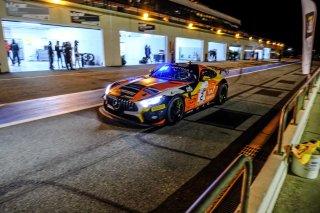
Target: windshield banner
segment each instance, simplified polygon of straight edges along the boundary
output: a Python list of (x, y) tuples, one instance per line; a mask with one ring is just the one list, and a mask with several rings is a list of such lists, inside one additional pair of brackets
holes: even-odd
[(302, 5), (303, 25), (303, 42), (302, 63), (302, 70), (303, 74), (309, 74), (310, 72), (311, 61), (312, 57), (312, 53), (314, 38), (316, 23), (317, 9), (315, 3), (311, 0), (301, 0)]

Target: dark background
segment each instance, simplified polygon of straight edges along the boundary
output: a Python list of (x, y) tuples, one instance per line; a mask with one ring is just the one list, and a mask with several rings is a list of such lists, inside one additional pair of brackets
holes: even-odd
[[(199, 0), (199, 2), (213, 9), (234, 17), (241, 20), (242, 25), (241, 29), (252, 35), (269, 39), (273, 41), (285, 43), (286, 47), (294, 47), (299, 53), (302, 48), (302, 15), (301, 0), (269, 0), (265, 1), (259, 0)], [(319, 17), (320, 5), (320, 0), (314, 0), (317, 6), (318, 13), (316, 31), (314, 42), (314, 49), (320, 51), (320, 21)]]

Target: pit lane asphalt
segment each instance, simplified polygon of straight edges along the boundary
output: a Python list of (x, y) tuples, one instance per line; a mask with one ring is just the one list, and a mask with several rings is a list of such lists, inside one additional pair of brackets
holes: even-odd
[[(212, 107), (200, 111), (187, 117), (175, 126), (167, 126), (157, 129), (138, 129), (103, 123), (98, 120), (96, 108), (81, 111), (0, 129), (0, 212), (15, 212), (20, 211), (35, 212), (184, 212), (234, 157), (244, 145), (250, 141), (238, 140), (245, 134), (254, 134), (257, 129), (249, 131), (284, 99), (289, 92), (299, 84), (305, 77), (301, 75), (301, 65), (297, 64), (261, 72), (230, 78), (230, 99), (225, 105)], [(205, 123), (198, 120), (222, 109), (249, 114), (249, 118), (233, 128), (210, 123)], [(277, 92), (274, 96), (263, 94), (261, 90)]]

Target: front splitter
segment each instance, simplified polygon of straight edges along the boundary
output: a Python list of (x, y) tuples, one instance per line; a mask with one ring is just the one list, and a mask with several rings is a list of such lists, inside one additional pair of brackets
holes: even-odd
[(103, 106), (101, 106), (98, 111), (98, 116), (103, 122), (108, 123), (114, 124), (115, 123), (119, 123), (123, 124), (127, 126), (129, 125), (130, 126), (149, 127), (153, 126), (149, 124), (138, 123), (129, 119), (113, 114), (105, 110)]

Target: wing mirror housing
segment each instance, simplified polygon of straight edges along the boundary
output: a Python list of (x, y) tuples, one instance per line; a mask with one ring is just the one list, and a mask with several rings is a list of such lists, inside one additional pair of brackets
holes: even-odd
[(210, 77), (208, 76), (203, 76), (201, 80), (204, 81), (209, 81), (210, 79)]
[(152, 69), (149, 69), (149, 75), (151, 75), (155, 72), (154, 68), (150, 68)]

